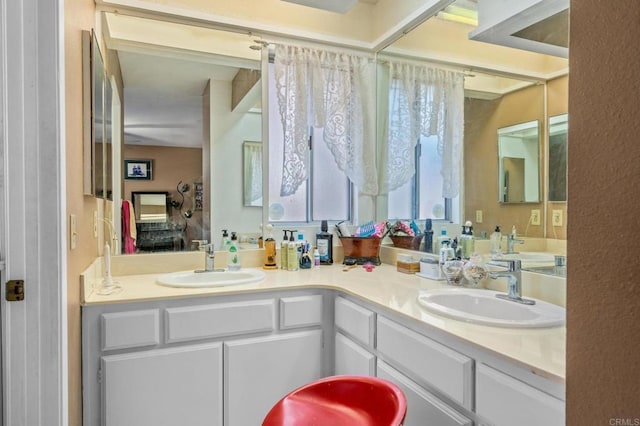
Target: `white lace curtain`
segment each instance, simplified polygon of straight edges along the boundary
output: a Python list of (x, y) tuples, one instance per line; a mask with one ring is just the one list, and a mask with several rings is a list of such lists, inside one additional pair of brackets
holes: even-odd
[(281, 196), (294, 194), (300, 185), (307, 179), (309, 171), (309, 154), (308, 143), (310, 126), (324, 128), (324, 141), (332, 153), (337, 165), (363, 193), (376, 195), (378, 191), (375, 157), (375, 68), (366, 57), (326, 51), (307, 47), (291, 46), (276, 44), (274, 64), (278, 105), (284, 132), (283, 176), (281, 188)]
[(395, 63), (391, 61), (387, 63), (389, 80), (388, 117), (387, 131), (384, 136), (386, 142), (381, 169), (380, 192), (386, 193), (401, 186), (410, 180), (415, 173), (415, 147), (420, 136), (438, 136), (438, 152), (442, 160), (442, 172), (443, 180), (442, 197), (453, 198), (459, 194), (463, 139), (464, 95), (464, 78), (462, 73), (406, 63)]

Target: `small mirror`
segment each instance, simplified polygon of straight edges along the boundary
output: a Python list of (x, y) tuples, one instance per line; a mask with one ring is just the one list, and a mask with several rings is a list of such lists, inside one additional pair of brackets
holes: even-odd
[(499, 203), (532, 203), (540, 201), (539, 180), (539, 122), (535, 120), (524, 123), (498, 129), (498, 153)]
[(244, 206), (249, 206), (262, 207), (262, 142), (245, 141), (243, 144), (243, 192)]
[(567, 146), (568, 124), (568, 113), (555, 116), (549, 118), (549, 144), (548, 148), (549, 174), (548, 200), (554, 202), (567, 202)]
[(135, 217), (137, 223), (163, 223), (168, 221), (168, 209), (169, 205), (167, 192), (132, 192), (132, 198), (134, 206)]

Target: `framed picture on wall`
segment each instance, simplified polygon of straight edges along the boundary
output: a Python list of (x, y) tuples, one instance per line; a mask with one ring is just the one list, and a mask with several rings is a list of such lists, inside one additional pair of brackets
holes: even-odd
[(124, 171), (125, 179), (130, 180), (152, 180), (152, 160), (124, 160)]

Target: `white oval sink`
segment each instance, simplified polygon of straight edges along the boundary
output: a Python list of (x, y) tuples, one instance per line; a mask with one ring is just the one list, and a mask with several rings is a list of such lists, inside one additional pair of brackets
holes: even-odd
[(495, 294), (502, 294), (491, 290), (474, 289), (447, 288), (443, 289), (422, 291), (418, 297), (418, 303), (428, 311), (462, 321), (498, 327), (521, 328), (543, 328), (561, 326), (565, 324), (565, 308), (546, 302), (537, 299), (535, 305), (526, 305), (515, 302), (497, 298)]
[(183, 271), (165, 274), (158, 277), (156, 282), (161, 285), (173, 287), (193, 288), (204, 287), (212, 287), (237, 285), (261, 281), (265, 276), (264, 272), (258, 269), (243, 269), (238, 271), (219, 271), (205, 272)]

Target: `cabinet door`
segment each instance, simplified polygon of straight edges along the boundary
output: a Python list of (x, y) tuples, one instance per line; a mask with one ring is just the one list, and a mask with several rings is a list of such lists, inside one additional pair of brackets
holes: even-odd
[(164, 426), (187, 425), (191, 426), (206, 425), (222, 425), (222, 350), (221, 343), (155, 350), (119, 355), (103, 356), (101, 360), (103, 375), (102, 382), (103, 398), (102, 415), (104, 426)]
[(557, 426), (564, 425), (564, 418), (565, 406), (564, 402), (553, 397), (516, 379), (486, 365), (479, 363), (477, 367), (476, 399), (476, 410), (477, 414), (488, 420), (493, 426), (510, 426), (514, 425), (525, 426)]
[(334, 371), (336, 375), (356, 375), (375, 376), (375, 356), (345, 336), (340, 333), (336, 333), (335, 342), (335, 367)]
[(435, 396), (384, 362), (378, 360), (378, 377), (391, 381), (400, 387), (406, 396), (407, 402), (407, 413), (405, 419), (404, 426), (422, 426), (426, 425), (449, 426), (472, 426), (472, 421), (462, 415)]
[(260, 425), (268, 412), (280, 399), (293, 390), (322, 376), (322, 330), (307, 331), (239, 340), (225, 343), (224, 363), (225, 379), (225, 418), (224, 425), (229, 426)]

